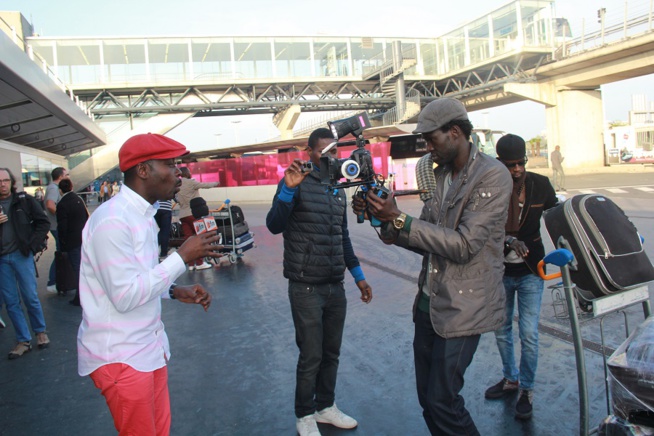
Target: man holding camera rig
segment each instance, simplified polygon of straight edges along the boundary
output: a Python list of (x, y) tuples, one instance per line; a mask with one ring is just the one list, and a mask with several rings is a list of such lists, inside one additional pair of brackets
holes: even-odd
[[(361, 293), (361, 300), (367, 304), (372, 299), (372, 290), (366, 281), (351, 243), (347, 226), (345, 193), (340, 189), (328, 189), (320, 182), (319, 169), (321, 152), (335, 140), (327, 128), (319, 128), (310, 135), (308, 143), (308, 153), (314, 169), (297, 159), (286, 169), (284, 179), (280, 182), (271, 207), (266, 219), (267, 228), (274, 234), (284, 233), (284, 277), (289, 279), (288, 292), (296, 334), (296, 343), (300, 351), (296, 372), (295, 410), (297, 431), (302, 436), (320, 436), (317, 423), (328, 423), (340, 428), (350, 429), (357, 426), (357, 421), (339, 410), (335, 403), (335, 388), (347, 303), (343, 281), (345, 268), (349, 269)], [(337, 151), (335, 146), (330, 153)]]
[(353, 197), (353, 211), (358, 215), (365, 210), (383, 223), (380, 237), (386, 243), (400, 246), (424, 255), (414, 310), (415, 335), (413, 344), (418, 398), (423, 410), (423, 416), (432, 435), (479, 435), (460, 392), (464, 384), (464, 375), (475, 353), (482, 333), (493, 331), (502, 326), (504, 321), (505, 292), (502, 281), (503, 267), (504, 230), (512, 184), (510, 174), (504, 165), (495, 159), (480, 152), (469, 140), (473, 128), (463, 104), (452, 98), (440, 98), (429, 103), (420, 113), (415, 133), (422, 134), (433, 160), (438, 166), (435, 170), (436, 187), (430, 199), (426, 201), (419, 219), (410, 217), (399, 209), (394, 199), (368, 195), (366, 201)]

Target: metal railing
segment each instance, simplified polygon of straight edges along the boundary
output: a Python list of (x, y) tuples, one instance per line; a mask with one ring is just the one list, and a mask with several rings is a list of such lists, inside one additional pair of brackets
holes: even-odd
[(571, 40), (563, 40), (555, 51), (553, 56), (555, 60), (559, 60), (584, 53), (588, 51), (654, 31), (654, 0), (633, 0), (625, 3), (624, 11), (615, 11), (608, 13), (601, 9), (597, 11), (598, 17), (596, 22), (591, 21), (588, 26), (599, 26), (599, 28), (587, 32), (587, 19), (582, 19), (577, 29), (580, 36)]
[(409, 90), (405, 97), (404, 105), (397, 106), (391, 109), (384, 114), (382, 119), (383, 121), (383, 125), (393, 125), (402, 123), (416, 115), (420, 112), (420, 93), (415, 90)]

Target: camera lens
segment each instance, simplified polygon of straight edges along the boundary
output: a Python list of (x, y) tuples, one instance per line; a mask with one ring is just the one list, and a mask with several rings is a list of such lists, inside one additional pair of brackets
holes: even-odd
[(341, 168), (341, 172), (343, 176), (347, 179), (353, 179), (359, 176), (360, 168), (357, 162), (353, 160), (347, 160), (343, 162)]

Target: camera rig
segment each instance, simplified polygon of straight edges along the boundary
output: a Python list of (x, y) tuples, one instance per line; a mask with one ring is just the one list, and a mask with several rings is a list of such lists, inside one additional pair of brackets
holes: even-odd
[[(341, 188), (356, 186), (378, 184), (379, 175), (375, 174), (371, 155), (369, 151), (365, 149), (366, 141), (363, 136), (363, 130), (371, 126), (367, 113), (363, 112), (345, 119), (327, 122), (328, 126), (334, 136), (334, 142), (324, 149), (320, 158), (320, 174), (321, 182), (332, 188), (336, 187)], [(357, 147), (347, 159), (338, 159), (329, 155), (335, 146), (357, 145)], [(342, 138), (350, 134), (356, 137), (354, 141), (338, 141)], [(345, 182), (338, 182), (344, 178)]]
[[(367, 194), (373, 192), (385, 199), (391, 192), (384, 186), (385, 180), (383, 175), (374, 173), (372, 157), (369, 151), (365, 149), (366, 142), (362, 131), (371, 126), (367, 113), (363, 112), (345, 119), (328, 122), (328, 126), (332, 133), (335, 141), (323, 150), (320, 159), (320, 177), (322, 183), (328, 185), (329, 189), (360, 186), (355, 195), (365, 200)], [(337, 159), (329, 154), (335, 146), (356, 145), (357, 147), (347, 159)], [(354, 136), (356, 140), (339, 142), (339, 140), (350, 134)], [(371, 216), (371, 224), (377, 227), (382, 224), (377, 219)], [(357, 222), (362, 223), (364, 219), (363, 215), (357, 217)], [(338, 181), (343, 178), (348, 181), (342, 182)]]

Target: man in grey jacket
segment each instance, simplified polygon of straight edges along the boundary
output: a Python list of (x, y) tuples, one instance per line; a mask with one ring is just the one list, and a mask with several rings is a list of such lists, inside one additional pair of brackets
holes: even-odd
[[(505, 225), (512, 181), (507, 168), (494, 158), (482, 153), (469, 141), (472, 127), (464, 106), (456, 99), (442, 98), (429, 103), (420, 114), (415, 133), (422, 134), (433, 160), (438, 166), (435, 170), (436, 187), (430, 199), (426, 201), (419, 219), (413, 218), (400, 210), (393, 198), (383, 199), (374, 194), (367, 196), (367, 211), (383, 222), (381, 236), (384, 243), (397, 245), (424, 255), (418, 291), (414, 306), (415, 335), (413, 345), (418, 397), (427, 426), (433, 435), (479, 435), (460, 392), (464, 384), (464, 375), (475, 353), (482, 333), (493, 331), (504, 324), (505, 293), (502, 281)], [(353, 202), (354, 213), (361, 213), (366, 204), (355, 198)]]

